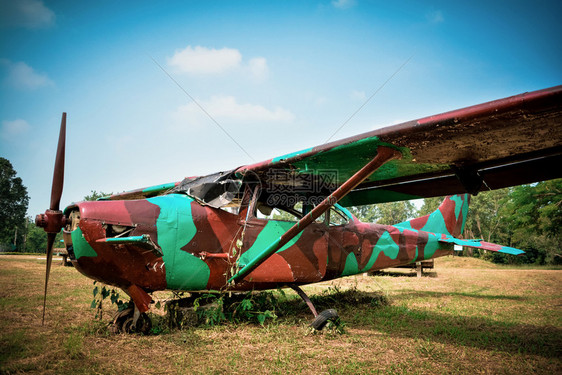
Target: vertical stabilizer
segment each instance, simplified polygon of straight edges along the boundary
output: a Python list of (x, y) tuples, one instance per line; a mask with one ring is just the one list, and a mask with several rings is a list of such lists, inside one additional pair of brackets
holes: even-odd
[(470, 194), (457, 195), (447, 196), (435, 212), (430, 214), (404, 222), (395, 225), (396, 227), (409, 228), (436, 233), (442, 233), (451, 235), (457, 237), (461, 235), (464, 229), (468, 212), (468, 207), (470, 199)]

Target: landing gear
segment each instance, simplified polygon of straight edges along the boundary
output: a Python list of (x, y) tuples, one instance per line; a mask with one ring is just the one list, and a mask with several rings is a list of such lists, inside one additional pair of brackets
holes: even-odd
[(312, 302), (305, 292), (296, 285), (290, 285), (291, 289), (292, 289), (302, 298), (309, 308), (313, 314), (315, 318), (313, 322), (309, 325), (314, 329), (319, 331), (323, 329), (329, 321), (335, 322), (336, 326), (339, 322), (339, 317), (335, 309), (329, 309), (325, 310), (318, 314), (317, 311)]
[(334, 309), (328, 309), (323, 311), (315, 317), (314, 321), (310, 324), (311, 327), (318, 331), (323, 329), (328, 322), (328, 321), (332, 321), (336, 323), (337, 324), (339, 317), (336, 310)]
[(145, 312), (141, 314), (131, 301), (132, 307), (117, 312), (113, 318), (113, 322), (110, 329), (112, 333), (140, 333), (145, 335), (149, 333), (152, 327), (152, 323), (151, 320)]

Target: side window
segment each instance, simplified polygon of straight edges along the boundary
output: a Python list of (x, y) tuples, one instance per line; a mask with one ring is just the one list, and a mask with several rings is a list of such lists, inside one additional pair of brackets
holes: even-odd
[[(256, 206), (256, 211), (254, 216), (259, 219), (269, 220), (282, 221), (296, 222), (302, 219), (306, 213), (310, 212), (311, 206), (308, 209), (303, 206), (302, 202), (297, 202), (293, 208), (278, 208), (280, 207), (273, 208), (258, 202)], [(325, 223), (324, 215), (322, 215), (315, 220), (316, 223)]]
[(257, 202), (255, 216), (260, 219), (282, 221), (290, 221), (295, 222), (301, 219), (302, 215), (302, 204), (298, 203), (291, 211), (284, 210), (279, 208), (273, 208), (269, 206)]
[(350, 219), (345, 213), (336, 208), (332, 207), (329, 211), (329, 225), (331, 226), (335, 226), (344, 225), (349, 223)]

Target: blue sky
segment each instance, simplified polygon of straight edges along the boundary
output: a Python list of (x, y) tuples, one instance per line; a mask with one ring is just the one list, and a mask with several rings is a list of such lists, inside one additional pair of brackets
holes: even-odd
[[(431, 2), (409, 1), (188, 1), (80, 2), (74, 1), (0, 0), (0, 155), (10, 160), (30, 194), (30, 216), (47, 209), (61, 112), (68, 112), (65, 182), (62, 205), (80, 200), (92, 190), (115, 192), (180, 180), (185, 176), (200, 175), (228, 169), (321, 144), (345, 123), (334, 139), (409, 120), (562, 83), (562, 3), (558, 1), (441, 1)], [(224, 128), (245, 151), (224, 134), (214, 121)], [(212, 117), (212, 121), (185, 93), (185, 91)], [(344, 122), (376, 92), (355, 116)]]

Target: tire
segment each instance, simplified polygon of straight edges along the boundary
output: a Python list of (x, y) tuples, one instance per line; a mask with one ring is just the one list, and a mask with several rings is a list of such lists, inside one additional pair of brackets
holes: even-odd
[(120, 331), (127, 334), (138, 333), (145, 335), (149, 334), (152, 327), (152, 323), (151, 320), (146, 313), (142, 313), (139, 317), (135, 326), (133, 326), (133, 317), (128, 317), (123, 323)]
[(323, 329), (329, 320), (334, 320), (338, 318), (339, 317), (336, 310), (334, 309), (329, 309), (321, 312), (310, 325), (314, 329), (319, 331)]
[(114, 318), (113, 323), (110, 329), (112, 333), (116, 334), (121, 333), (134, 333), (149, 334), (152, 327), (152, 323), (151, 320), (146, 313), (140, 315), (136, 325), (133, 327), (133, 320), (134, 308), (130, 307), (122, 311), (117, 312)]

